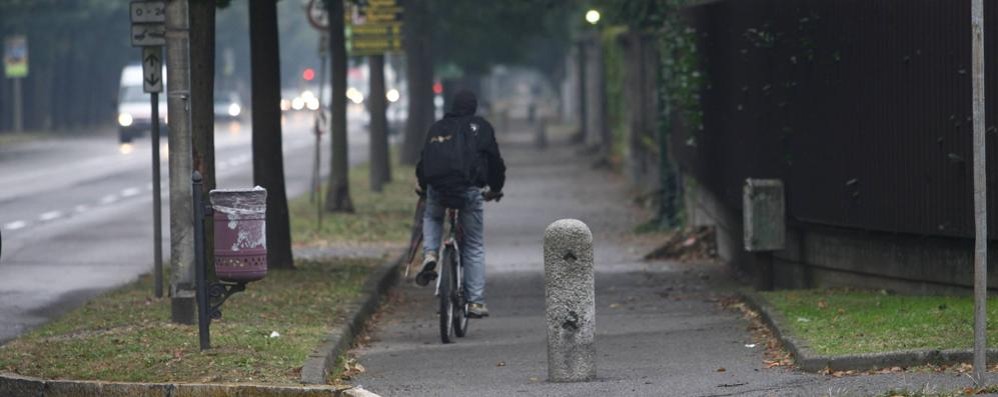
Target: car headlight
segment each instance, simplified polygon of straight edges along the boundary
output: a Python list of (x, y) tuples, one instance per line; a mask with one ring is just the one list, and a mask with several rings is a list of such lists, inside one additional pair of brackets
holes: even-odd
[(356, 104), (361, 104), (364, 99), (363, 93), (354, 87), (351, 87), (347, 89), (346, 95), (350, 100)]
[(123, 127), (127, 127), (132, 125), (134, 121), (132, 116), (128, 113), (126, 112), (119, 113), (118, 120), (119, 125)]
[(386, 94), (386, 99), (390, 102), (394, 103), (400, 99), (400, 94), (398, 90), (396, 89), (390, 89)]
[(236, 103), (233, 103), (229, 105), (228, 110), (228, 114), (233, 117), (237, 117), (241, 113), (241, 109), (240, 105)]

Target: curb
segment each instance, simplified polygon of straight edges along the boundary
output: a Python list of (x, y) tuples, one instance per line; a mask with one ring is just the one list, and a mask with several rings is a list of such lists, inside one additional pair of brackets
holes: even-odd
[[(361, 330), (369, 317), (376, 311), (384, 293), (398, 281), (398, 267), (404, 259), (404, 255), (400, 255), (397, 259), (386, 262), (380, 266), (374, 274), (367, 279), (362, 289), (360, 298), (347, 306), (346, 323), (334, 327), (324, 342), (310, 354), (302, 368), (300, 381), (304, 384), (323, 385), (327, 383), (327, 374), (336, 364), (337, 358), (349, 349), (354, 339)], [(371, 394), (355, 394), (359, 396), (368, 396)]]
[(49, 380), (6, 373), (0, 373), (0, 396), (18, 397), (22, 396), (73, 397), (135, 396), (156, 397), (214, 396), (221, 397), (254, 396), (281, 397), (301, 396), (310, 397), (363, 396), (329, 386), (278, 386), (235, 384), (195, 384), (173, 383), (125, 383), (94, 381)]
[[(807, 372), (819, 372), (827, 369), (832, 371), (865, 370), (894, 367), (908, 367), (929, 364), (948, 365), (971, 362), (973, 358), (973, 352), (969, 350), (952, 349), (942, 350), (936, 349), (914, 350), (834, 356), (824, 356), (816, 354), (807, 343), (790, 334), (786, 319), (763, 298), (753, 291), (744, 290), (737, 292), (743, 302), (752, 309), (758, 312), (767, 326), (791, 354), (800, 369)], [(987, 360), (991, 362), (998, 360), (998, 349), (987, 349)]]

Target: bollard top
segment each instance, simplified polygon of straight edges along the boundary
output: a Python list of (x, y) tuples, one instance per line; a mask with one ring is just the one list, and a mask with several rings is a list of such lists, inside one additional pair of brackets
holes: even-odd
[(580, 239), (590, 245), (593, 241), (593, 236), (588, 226), (582, 221), (574, 219), (561, 219), (550, 224), (546, 229), (544, 234), (546, 241), (553, 238), (560, 239)]
[(199, 171), (195, 170), (192, 174), (192, 180), (194, 183), (198, 183), (202, 182), (202, 176)]
[(244, 215), (264, 214), (266, 211), (266, 206), (267, 190), (259, 186), (249, 189), (214, 189), (209, 192), (209, 199), (213, 209), (224, 214), (237, 216)]

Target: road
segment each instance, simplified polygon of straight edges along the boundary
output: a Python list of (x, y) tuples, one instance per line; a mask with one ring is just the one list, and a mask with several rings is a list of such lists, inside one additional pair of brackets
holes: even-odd
[[(107, 136), (29, 142), (0, 149), (0, 229), (3, 239), (0, 257), (0, 344), (81, 304), (94, 295), (131, 281), (153, 269), (152, 185), (150, 140), (142, 137), (129, 147), (118, 146), (115, 136)], [(252, 187), (251, 132), (247, 125), (220, 123), (215, 129), (218, 188)], [(301, 115), (286, 119), (284, 134), (286, 192), (293, 197), (307, 192), (312, 172), (314, 141), (309, 117)], [(169, 256), (167, 141), (165, 137), (161, 141), (163, 208), (163, 253)], [(358, 123), (350, 123), (350, 163), (367, 161), (367, 134)], [(323, 176), (328, 169), (328, 135), (323, 135)]]

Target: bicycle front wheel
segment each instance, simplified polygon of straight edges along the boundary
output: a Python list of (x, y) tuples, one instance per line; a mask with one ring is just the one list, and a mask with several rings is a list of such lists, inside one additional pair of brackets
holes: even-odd
[(455, 254), (453, 247), (445, 247), (443, 254), (440, 261), (439, 300), (439, 320), (440, 334), (442, 343), (451, 343), (454, 339), (453, 329), (455, 309), (453, 297), (456, 285), (456, 276), (454, 273), (455, 269), (452, 264)]

